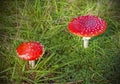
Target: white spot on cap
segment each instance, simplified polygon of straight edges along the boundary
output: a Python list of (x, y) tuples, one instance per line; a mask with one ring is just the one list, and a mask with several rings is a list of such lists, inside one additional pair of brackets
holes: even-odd
[(83, 34), (83, 32), (80, 33)]
[(25, 59), (30, 59), (30, 57), (28, 53), (21, 55), (19, 55), (20, 58)]
[(93, 32), (89, 32), (92, 34), (93, 34)]
[(95, 29), (94, 29), (90, 31), (92, 31), (93, 32), (97, 30)]

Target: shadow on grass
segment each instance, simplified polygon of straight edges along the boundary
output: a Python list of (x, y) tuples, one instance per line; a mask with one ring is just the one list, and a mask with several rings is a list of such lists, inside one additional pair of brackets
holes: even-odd
[[(116, 44), (114, 45), (118, 45), (116, 47), (116, 51), (114, 50), (116, 52), (112, 52), (116, 54), (113, 56), (112, 57), (111, 61), (111, 65), (108, 65), (111, 67), (109, 72), (106, 73), (105, 77), (112, 82), (110, 83), (113, 84), (120, 84), (120, 43), (119, 45), (120, 41), (120, 37), (119, 39), (120, 36), (118, 36), (116, 35), (120, 35), (116, 33), (119, 33), (120, 31), (120, 25), (118, 24), (114, 24), (114, 22), (110, 22), (112, 23), (110, 25), (109, 23), (110, 29), (108, 29), (107, 35), (109, 35), (110, 34), (111, 36), (111, 33), (116, 36), (118, 37), (114, 38), (113, 41), (115, 39), (116, 40)], [(118, 23), (120, 23), (120, 8), (119, 10), (120, 6), (119, 4), (120, 2), (119, 0), (116, 0), (116, 3), (114, 9), (115, 12), (112, 17), (116, 18), (114, 19), (116, 20), (112, 20)]]
[(8, 30), (12, 30), (10, 29), (12, 25), (11, 24), (10, 20), (8, 18), (10, 15), (11, 10), (9, 8), (10, 4), (9, 3), (13, 2), (10, 0), (0, 0), (0, 84), (10, 84), (9, 77), (9, 75), (5, 72), (8, 72), (9, 68), (9, 66), (7, 66), (6, 58), (5, 54), (6, 56), (6, 51), (7, 51), (5, 47), (7, 47), (4, 45), (9, 43), (9, 39), (7, 38), (9, 38), (9, 34), (10, 34)]
[(105, 78), (107, 78), (110, 82), (110, 84), (120, 84), (120, 52), (118, 53), (117, 54), (117, 55), (113, 57), (112, 61), (111, 59), (111, 65), (110, 63), (111, 66), (110, 71), (105, 74)]

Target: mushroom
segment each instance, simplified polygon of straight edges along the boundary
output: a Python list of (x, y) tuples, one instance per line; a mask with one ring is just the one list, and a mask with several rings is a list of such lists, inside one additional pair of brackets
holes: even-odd
[(17, 53), (19, 58), (23, 59), (24, 60), (28, 60), (29, 61), (29, 65), (31, 65), (32, 69), (35, 65), (35, 60), (39, 59), (41, 56), (42, 58), (42, 56), (44, 52), (44, 48), (42, 44), (37, 42), (24, 42), (18, 46), (16, 50)]
[(88, 46), (88, 42), (90, 38), (91, 40), (91, 37), (96, 36), (97, 36), (103, 33), (106, 29), (107, 24), (106, 21), (96, 16), (90, 15), (86, 15), (84, 16), (79, 16), (78, 18), (74, 18), (68, 25), (68, 30), (73, 34), (78, 36), (83, 37), (84, 43), (84, 48), (87, 48)]

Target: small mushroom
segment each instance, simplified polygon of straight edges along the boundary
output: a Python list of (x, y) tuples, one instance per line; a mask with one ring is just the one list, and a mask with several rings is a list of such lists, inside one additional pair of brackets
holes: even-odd
[(84, 48), (87, 48), (88, 46), (88, 42), (90, 38), (91, 40), (91, 37), (100, 35), (101, 34), (106, 30), (107, 25), (106, 21), (96, 16), (91, 15), (88, 15), (84, 16), (79, 16), (78, 18), (74, 18), (68, 25), (68, 30), (73, 34), (78, 36), (83, 37), (84, 43)]
[(24, 60), (28, 60), (29, 61), (29, 65), (31, 65), (32, 69), (35, 65), (35, 60), (36, 60), (42, 57), (42, 56), (44, 52), (44, 48), (42, 44), (37, 42), (25, 42), (21, 44), (17, 47), (16, 51), (18, 55), (18, 57)]

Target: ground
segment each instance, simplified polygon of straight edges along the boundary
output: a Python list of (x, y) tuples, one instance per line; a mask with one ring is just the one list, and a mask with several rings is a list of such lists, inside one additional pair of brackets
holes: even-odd
[[(116, 0), (1, 0), (0, 3), (0, 67), (0, 83), (3, 84), (41, 84), (69, 84), (119, 84), (120, 82), (120, 23), (120, 11), (119, 2)], [(82, 37), (75, 36), (68, 31), (68, 23), (74, 18), (83, 15), (95, 15), (100, 17), (104, 19), (107, 23), (107, 30), (101, 35), (94, 37), (90, 39), (89, 47), (86, 50), (83, 46), (83, 42)], [(17, 46), (23, 42), (27, 42), (28, 41), (36, 41), (41, 43), (45, 46), (45, 51), (44, 55), (40, 59), (36, 61), (36, 65), (34, 69), (31, 69), (28, 64), (28, 61), (22, 60), (17, 56), (16, 51)]]

